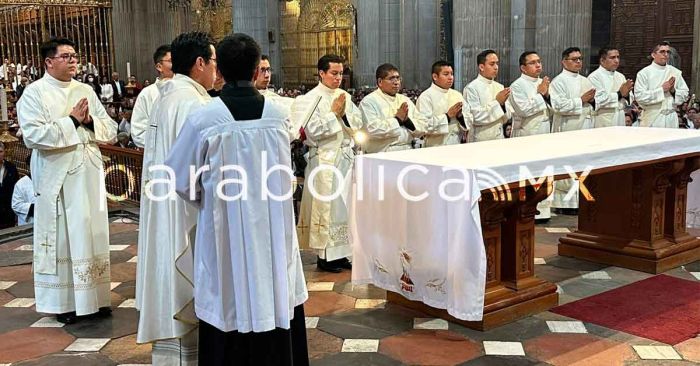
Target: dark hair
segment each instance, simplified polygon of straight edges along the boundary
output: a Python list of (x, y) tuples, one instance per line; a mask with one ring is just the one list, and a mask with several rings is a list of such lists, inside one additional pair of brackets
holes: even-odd
[(601, 60), (606, 57), (607, 57), (608, 52), (615, 50), (618, 50), (619, 52), (619, 49), (613, 46), (605, 46), (600, 49), (598, 53), (599, 59), (600, 60)]
[(439, 60), (434, 63), (433, 64), (431, 68), (432, 72), (432, 74), (438, 74), (440, 73), (442, 68), (445, 67), (449, 67), (453, 69), (454, 71), (454, 67), (453, 64), (447, 61), (443, 60)]
[(568, 56), (572, 53), (577, 52), (582, 53), (580, 48), (576, 47), (569, 47), (562, 52), (562, 60), (568, 58)]
[(397, 67), (392, 64), (388, 63), (384, 63), (377, 68), (375, 73), (376, 79), (382, 79), (386, 77), (392, 71), (399, 71)]
[(43, 60), (47, 59), (45, 58), (55, 57), (57, 52), (57, 48), (64, 45), (69, 46), (75, 48), (76, 44), (72, 41), (68, 39), (64, 38), (53, 38), (48, 41), (41, 44), (40, 49), (40, 54)]
[(236, 33), (227, 36), (217, 45), (217, 56), (219, 60), (217, 63), (217, 67), (226, 82), (232, 82), (242, 80), (251, 81), (259, 64), (261, 56), (261, 50), (259, 46), (253, 38), (243, 33)]
[(211, 46), (216, 43), (208, 33), (200, 32), (187, 32), (181, 34), (172, 41), (171, 46), (172, 70), (175, 73), (189, 75), (192, 68), (195, 64), (197, 59), (201, 57), (208, 63), (212, 56)]
[(160, 63), (166, 55), (167, 53), (171, 52), (171, 47), (168, 43), (163, 45), (159, 46), (156, 50), (153, 55), (153, 58), (154, 64)]
[(477, 55), (477, 65), (481, 65), (486, 63), (486, 59), (488, 55), (492, 54), (496, 54), (497, 55), (496, 51), (492, 50), (493, 49), (489, 49), (483, 51)]
[(533, 54), (537, 55), (537, 52), (533, 51), (524, 51), (519, 57), (519, 65), (522, 66), (526, 66), (526, 60), (529, 55), (533, 55)]
[(260, 60), (265, 60), (269, 61), (269, 56), (265, 54), (262, 54), (260, 58), (262, 59)]
[(337, 55), (329, 54), (328, 54), (323, 56), (318, 60), (317, 68), (320, 72), (321, 71), (327, 72), (330, 68), (330, 63), (338, 63), (343, 64), (345, 61), (343, 57)]
[(652, 51), (653, 52), (659, 51), (658, 50), (659, 48), (663, 46), (669, 46), (670, 48), (671, 44), (667, 41), (659, 41), (654, 47)]

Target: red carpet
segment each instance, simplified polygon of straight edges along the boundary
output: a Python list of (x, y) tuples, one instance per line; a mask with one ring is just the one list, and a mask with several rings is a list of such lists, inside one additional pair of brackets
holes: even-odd
[(670, 345), (674, 345), (694, 337), (700, 333), (700, 282), (686, 280), (664, 275), (660, 275), (554, 308), (552, 312), (583, 321), (599, 325), (645, 338), (659, 341)]

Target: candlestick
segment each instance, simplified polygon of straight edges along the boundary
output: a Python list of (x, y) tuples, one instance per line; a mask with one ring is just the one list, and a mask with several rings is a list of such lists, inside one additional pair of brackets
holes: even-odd
[(127, 81), (128, 79), (131, 75), (130, 62), (127, 62), (126, 65), (127, 69), (127, 73), (126, 77)]
[(0, 120), (5, 121), (9, 120), (8, 119), (8, 109), (7, 94), (4, 88), (0, 88), (0, 106), (1, 112), (0, 116), (1, 116)]

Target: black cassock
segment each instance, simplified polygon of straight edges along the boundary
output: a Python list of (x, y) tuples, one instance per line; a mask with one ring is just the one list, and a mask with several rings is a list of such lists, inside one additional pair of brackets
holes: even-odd
[[(290, 323), (290, 330), (279, 328), (266, 332), (258, 333), (224, 332), (209, 324), (200, 320), (199, 329), (199, 364), (210, 366), (222, 365), (277, 366), (309, 366), (304, 309), (302, 304), (294, 308), (294, 317)], [(261, 119), (264, 107), (264, 98), (253, 86), (252, 82), (238, 82), (237, 85), (226, 84), (221, 92), (220, 97), (233, 116), (238, 121)]]

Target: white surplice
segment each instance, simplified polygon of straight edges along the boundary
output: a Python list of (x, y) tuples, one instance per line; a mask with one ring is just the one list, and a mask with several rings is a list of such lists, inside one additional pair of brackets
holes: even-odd
[[(354, 133), (362, 128), (362, 114), (352, 101), (350, 94), (341, 89), (331, 89), (320, 83), (305, 95), (296, 98), (292, 106), (292, 131), (304, 127), (306, 139), (304, 143), (309, 146), (308, 163), (305, 172), (305, 183), (297, 228), (301, 248), (312, 248), (320, 258), (330, 261), (350, 256), (352, 252), (348, 238), (348, 219), (347, 202), (350, 186), (350, 175), (354, 159)], [(318, 197), (313, 197), (309, 189), (311, 172), (319, 166), (335, 167), (343, 177), (342, 181), (337, 179), (333, 171), (327, 168), (319, 169), (313, 180), (314, 187), (320, 195), (329, 196), (338, 191), (343, 192), (332, 200), (323, 200)], [(341, 94), (345, 94), (345, 117), (349, 126), (331, 111), (331, 105)]]
[[(513, 110), (512, 115), (513, 126), (512, 129), (512, 137), (518, 137), (551, 133), (551, 114), (550, 107), (547, 103), (543, 95), (539, 93), (537, 89), (542, 82), (542, 78), (535, 78), (522, 74), (523, 75), (511, 84), (511, 93), (509, 97), (509, 103)], [(539, 213), (535, 219), (547, 219), (551, 218), (551, 204), (552, 194), (547, 199), (540, 202), (537, 206)]]
[(509, 102), (513, 110), (512, 116), (513, 118), (512, 137), (535, 135), (551, 132), (551, 113), (550, 108), (542, 95), (536, 90), (542, 82), (542, 78), (535, 78), (522, 74), (523, 75), (511, 84), (511, 93), (509, 98)]
[[(401, 94), (396, 94), (394, 97), (384, 93), (379, 89), (376, 90), (364, 97), (359, 106), (362, 113), (364, 129), (367, 131), (368, 136), (367, 140), (362, 147), (364, 152), (369, 153), (403, 150), (411, 149), (411, 143), (414, 137), (419, 137), (424, 129), (423, 116), (418, 113), (414, 104), (409, 98)], [(396, 113), (403, 103), (408, 104), (408, 117), (413, 123), (415, 127), (415, 131), (410, 131), (408, 128), (400, 126), (398, 121), (395, 117)]]
[(609, 71), (601, 66), (593, 72), (587, 78), (596, 90), (595, 99), (595, 110), (593, 113), (594, 128), (618, 126), (625, 126), (625, 107), (629, 105), (626, 99), (620, 98), (617, 94), (620, 88), (627, 80), (624, 75), (616, 71)]
[[(193, 257), (192, 238), (196, 221), (196, 209), (177, 196), (171, 183), (172, 178), (164, 169), (148, 170), (163, 165), (189, 113), (212, 100), (205, 88), (186, 75), (176, 74), (174, 78), (161, 85), (159, 97), (154, 104), (149, 121), (145, 142), (142, 193), (140, 211), (136, 297), (137, 307), (140, 311), (137, 342), (143, 343), (196, 335), (196, 320), (193, 304)], [(148, 198), (149, 185), (152, 196)], [(180, 356), (175, 351), (173, 357)]]
[[(469, 131), (470, 127), (473, 122), (468, 106), (461, 93), (453, 89), (444, 89), (433, 83), (432, 85), (419, 96), (416, 103), (416, 107), (423, 117), (425, 121), (425, 142), (424, 147), (460, 144), (460, 133), (462, 130)], [(462, 113), (464, 120), (464, 126), (462, 126), (457, 118), (450, 119), (447, 115), (448, 110), (457, 103), (462, 103)]]
[(471, 82), (464, 88), (463, 95), (468, 105), (473, 118), (473, 124), (472, 133), (470, 133), (470, 141), (475, 142), (492, 140), (504, 138), (503, 130), (503, 126), (511, 117), (511, 113), (508, 107), (502, 107), (496, 99), (497, 94), (503, 90), (504, 86), (494, 80), (490, 80), (480, 75), (476, 79)]
[(14, 188), (12, 198), (12, 208), (18, 219), (18, 225), (25, 225), (34, 222), (34, 217), (27, 217), (31, 205), (35, 204), (36, 200), (32, 180), (27, 175), (18, 180)]
[(131, 136), (134, 143), (137, 147), (144, 148), (146, 132), (148, 129), (149, 117), (154, 104), (160, 94), (159, 89), (166, 80), (157, 79), (155, 83), (143, 89), (139, 94), (134, 105), (131, 120)]
[[(271, 331), (277, 327), (289, 329), (294, 307), (303, 303), (308, 298), (294, 223), (294, 213), (291, 198), (292, 176), (278, 169), (266, 175), (269, 168), (276, 166), (292, 166), (286, 107), (278, 101), (266, 98), (261, 118), (256, 120), (236, 121), (222, 100), (216, 97), (213, 102), (190, 115), (166, 162), (175, 172), (178, 194), (198, 208), (195, 260), (195, 303), (197, 318), (225, 332), (237, 330), (242, 333)], [(205, 166), (209, 168), (190, 186), (190, 166), (197, 170)]]
[[(670, 65), (662, 66), (653, 62), (638, 73), (634, 88), (635, 98), (643, 109), (640, 119), (640, 127), (679, 128), (678, 119), (676, 113), (676, 107), (687, 100), (689, 93), (689, 89), (683, 78), (681, 70)], [(664, 92), (661, 85), (672, 77), (675, 77), (675, 95), (668, 92)]]
[[(96, 142), (109, 143), (116, 137), (117, 124), (108, 116), (92, 87), (74, 80), (67, 82), (59, 81), (46, 73), (43, 78), (29, 85), (18, 103), (18, 117), (25, 145), (33, 150), (31, 168), (36, 197), (34, 235), (34, 283), (37, 312), (62, 313), (74, 311), (79, 315), (95, 313), (101, 307), (110, 306), (110, 284), (109, 231), (102, 156)], [(72, 109), (83, 98), (87, 98), (94, 131), (82, 126), (76, 128), (69, 115)]]
[[(593, 87), (587, 78), (577, 73), (563, 70), (561, 74), (554, 78), (550, 85), (550, 95), (554, 116), (552, 132), (570, 131), (593, 128), (592, 112), (594, 108), (588, 103), (584, 104), (580, 97)], [(553, 201), (551, 207), (560, 208), (578, 208), (579, 195), (578, 190), (578, 182), (571, 179), (563, 179), (555, 182)]]

